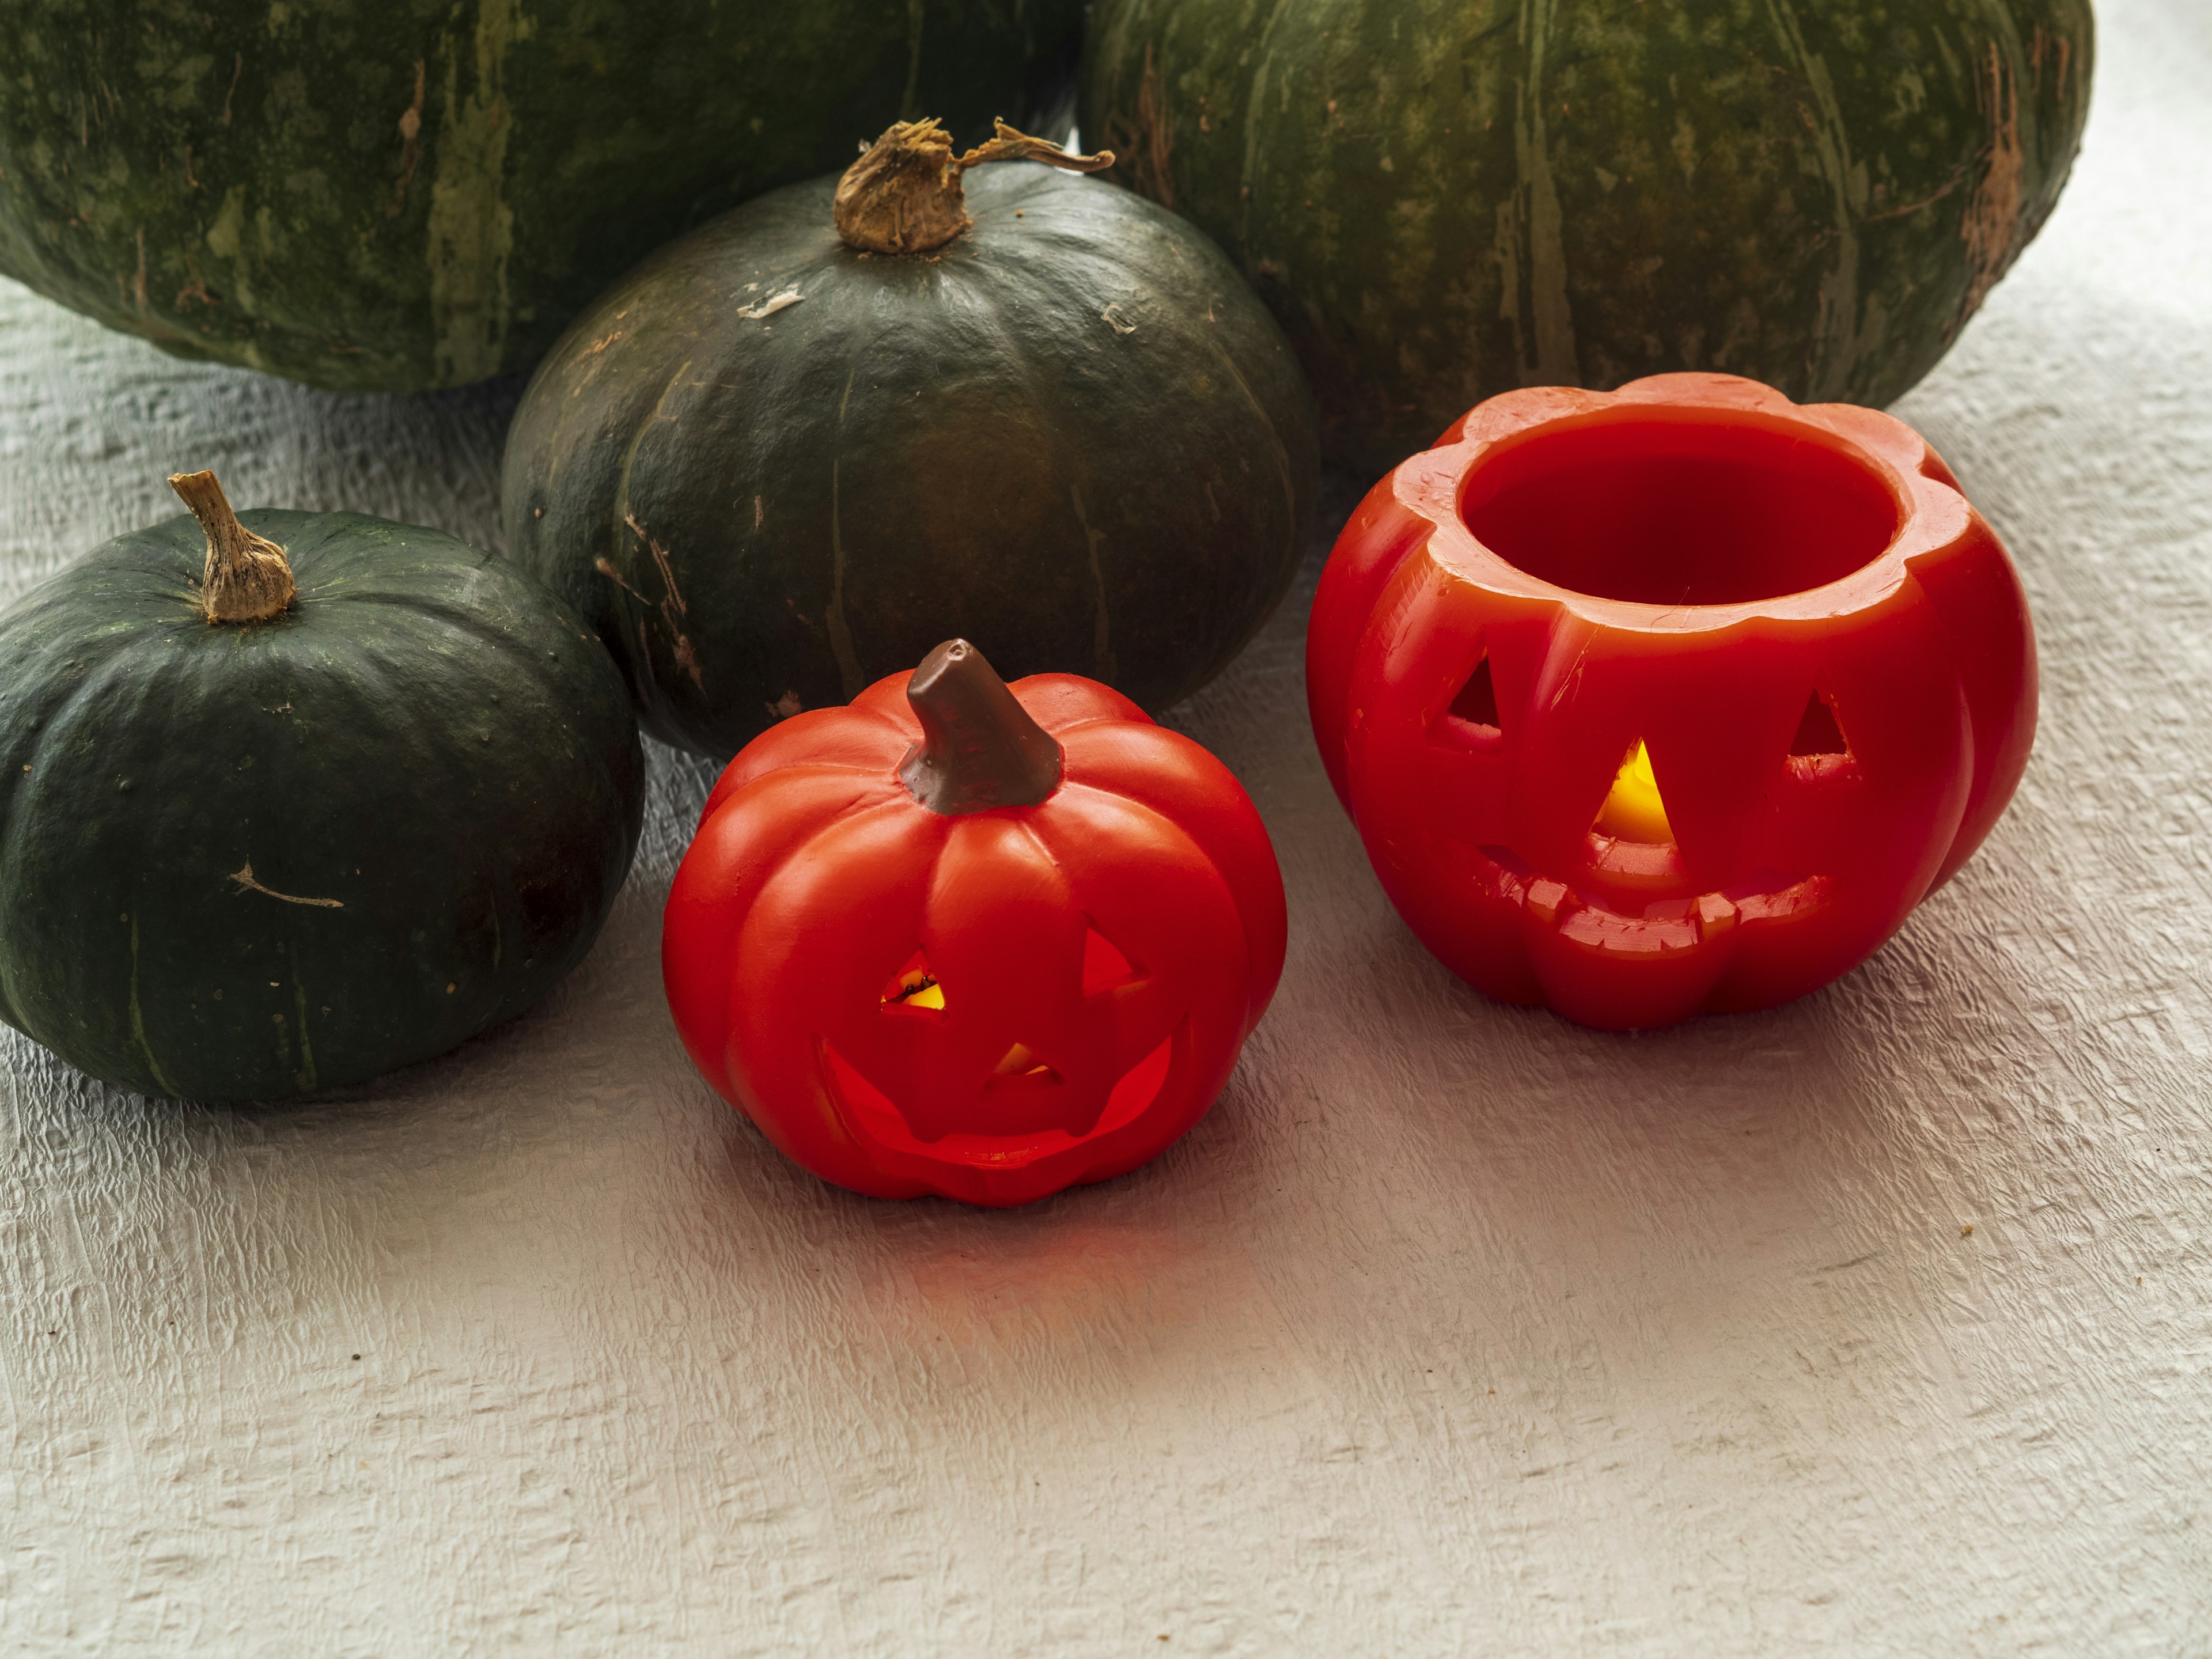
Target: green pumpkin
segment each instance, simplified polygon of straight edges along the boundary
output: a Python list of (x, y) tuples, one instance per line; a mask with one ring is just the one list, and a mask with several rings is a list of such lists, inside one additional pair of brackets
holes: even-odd
[(1125, 178), (1217, 237), (1268, 301), (1297, 346), (1325, 407), (1329, 451), (1377, 471), (1425, 445), (1474, 403), (1514, 386), (1557, 384), (1603, 388), (1662, 370), (1718, 369), (1769, 381), (1794, 399), (1887, 404), (1931, 368), (2051, 210), (2076, 152), (2088, 100), (2094, 27), (2087, 0), (1098, 0), (1081, 73), (1081, 131), (1122, 153)]
[(459, 384), (531, 366), (581, 305), (645, 252), (714, 211), (851, 157), (855, 143), (904, 106), (949, 109), (964, 131), (1048, 94), (1073, 52), (1079, 0), (817, 0), (774, 7), (747, 0), (13, 0), (0, 8), (0, 274), (179, 355), (240, 364), (335, 389), (399, 391)]
[[(832, 178), (772, 193), (675, 242), (608, 291), (548, 356), (526, 394), (508, 436), (502, 499), (509, 553), (595, 623), (623, 669), (647, 730), (678, 745), (726, 757), (779, 717), (848, 699), (951, 636), (971, 638), (1010, 678), (1053, 670), (1094, 677), (1157, 711), (1224, 667), (1286, 590), (1311, 526), (1317, 439), (1309, 394), (1281, 332), (1209, 240), (1134, 193), (1024, 161), (976, 171), (945, 209), (951, 240), (903, 253), (848, 246), (834, 226)], [(1021, 139), (1012, 154), (1058, 154)]]
[(33, 590), (0, 619), (0, 1017), (97, 1079), (150, 1094), (216, 1099), (275, 1098), (355, 1082), (441, 1052), (531, 1006), (584, 957), (624, 878), (642, 820), (642, 757), (625, 695), (604, 652), (574, 618), (511, 565), (434, 532), (350, 514), (264, 511), (243, 514), (244, 527), (283, 547), (291, 571), (267, 620), (212, 623), (203, 610), (209, 542), (189, 516), (118, 538)]

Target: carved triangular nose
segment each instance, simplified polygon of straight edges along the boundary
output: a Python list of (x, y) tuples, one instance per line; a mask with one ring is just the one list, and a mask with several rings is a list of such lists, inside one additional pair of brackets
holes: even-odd
[(1640, 738), (1622, 764), (1593, 825), (1595, 833), (1616, 839), (1658, 845), (1671, 844), (1674, 839), (1645, 744)]
[(1062, 1080), (1053, 1068), (1039, 1060), (1025, 1044), (1015, 1041), (995, 1067), (990, 1082), (994, 1085), (1017, 1081), (1036, 1084), (1058, 1083)]
[(921, 1010), (942, 1012), (945, 1006), (944, 993), (922, 951), (917, 950), (900, 973), (885, 987), (880, 1000), (884, 1007), (902, 1012)]

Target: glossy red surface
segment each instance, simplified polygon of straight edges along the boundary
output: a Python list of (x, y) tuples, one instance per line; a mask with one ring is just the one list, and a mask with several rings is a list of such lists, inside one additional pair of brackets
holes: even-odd
[(1219, 762), (1103, 685), (1068, 675), (1016, 681), (1014, 697), (1062, 747), (1063, 781), (1040, 804), (946, 816), (920, 805), (896, 773), (922, 731), (906, 700), (904, 674), (882, 680), (848, 706), (795, 715), (747, 745), (716, 784), (664, 915), (663, 977), (678, 1030), (697, 1068), (785, 1152), (825, 1179), (879, 1197), (937, 1194), (987, 1206), (1025, 1204), (1071, 1184), (1107, 1179), (1148, 1161), (1187, 1131), (1214, 1101), (1273, 994), (1285, 961), (1285, 902), (1273, 848), (1250, 799)]
[[(1811, 990), (1864, 960), (1978, 847), (2019, 782), (2036, 724), (2035, 651), (2025, 599), (2005, 550), (1918, 434), (1881, 413), (1845, 405), (1796, 406), (1767, 387), (1728, 375), (1674, 374), (1638, 381), (1611, 393), (1533, 388), (1487, 400), (1375, 487), (1340, 536), (1317, 593), (1308, 635), (1309, 707), (1324, 762), (1394, 904), (1433, 953), (1482, 991), (1603, 1027), (1650, 1027), (1705, 1012), (1763, 1007)], [(1643, 744), (1662, 803), (1664, 831), (1604, 834), (1634, 818), (1608, 806), (1617, 775)]]

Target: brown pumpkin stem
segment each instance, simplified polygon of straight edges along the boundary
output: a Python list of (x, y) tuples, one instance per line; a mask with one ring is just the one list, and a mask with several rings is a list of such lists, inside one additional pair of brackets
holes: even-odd
[(848, 169), (839, 182), (833, 201), (833, 223), (845, 244), (872, 253), (922, 253), (946, 244), (970, 228), (961, 176), (970, 167), (1000, 161), (1030, 160), (1077, 172), (1096, 172), (1114, 164), (1110, 150), (1089, 156), (1069, 153), (1060, 146), (1022, 133), (998, 119), (994, 138), (956, 158), (950, 136), (934, 118), (915, 123), (896, 122)]
[(909, 678), (907, 697), (923, 729), (923, 741), (911, 748), (897, 769), (899, 777), (919, 802), (936, 813), (954, 816), (1041, 803), (1055, 792), (1062, 779), (1063, 755), (1060, 744), (1035, 722), (975, 647), (958, 638), (936, 647)]
[(201, 525), (208, 542), (201, 596), (203, 607), (210, 623), (241, 624), (269, 619), (289, 607), (296, 588), (283, 548), (247, 530), (239, 520), (213, 471), (171, 475), (167, 480)]

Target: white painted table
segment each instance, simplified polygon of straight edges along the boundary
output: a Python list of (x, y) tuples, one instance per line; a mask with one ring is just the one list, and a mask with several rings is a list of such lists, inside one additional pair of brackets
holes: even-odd
[[(448, 1058), (348, 1098), (293, 1112), (187, 1109), (106, 1091), (14, 1037), (0, 1051), (0, 1651), (13, 1655), (1011, 1653), (2202, 1655), (2212, 1644), (2212, 9), (2201, 0), (2110, 0), (2089, 140), (2064, 205), (1949, 360), (1899, 408), (1949, 459), (2021, 564), (2043, 644), (2043, 727), (2021, 795), (1978, 858), (1869, 967), (1795, 1006), (1629, 1039), (1482, 1002), (1423, 955), (1384, 903), (1310, 748), (1298, 675), (1304, 589), (1244, 660), (1179, 717), (1245, 778), (1279, 842), (1294, 922), (1284, 988), (1226, 1097), (1186, 1142), (1150, 1170), (1010, 1215), (852, 1199), (791, 1169), (691, 1074), (659, 999), (657, 912), (708, 775), (661, 750), (641, 862), (595, 955), (543, 1010)], [(174, 511), (162, 474), (212, 464), (243, 502), (366, 509), (494, 539), (497, 456), (513, 388), (415, 400), (342, 398), (173, 362), (0, 284), (0, 587), (9, 592), (113, 533)]]

